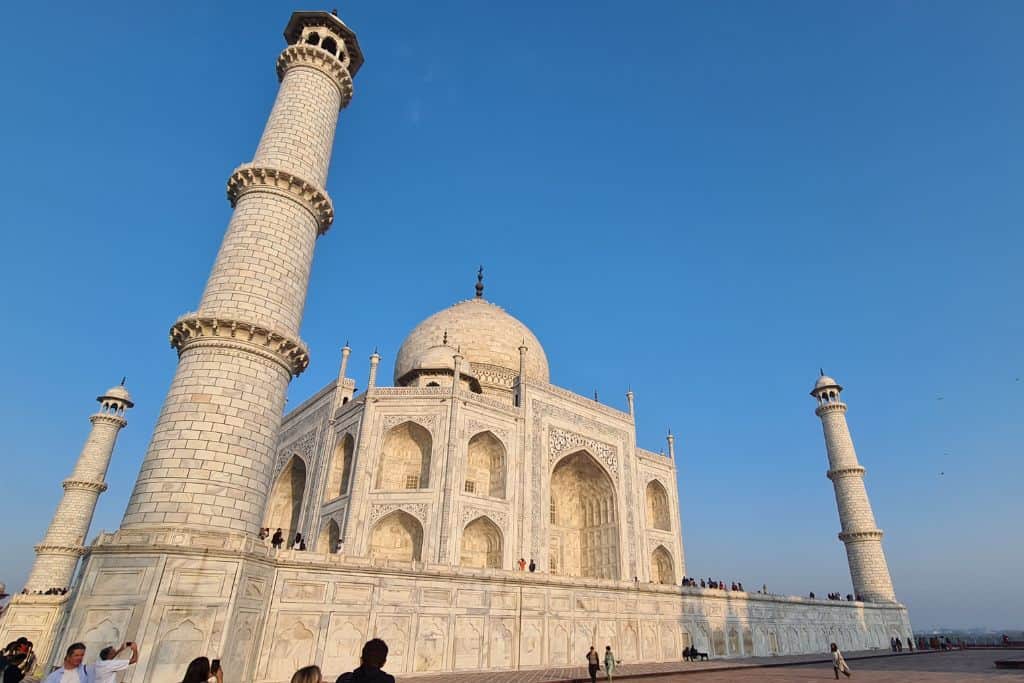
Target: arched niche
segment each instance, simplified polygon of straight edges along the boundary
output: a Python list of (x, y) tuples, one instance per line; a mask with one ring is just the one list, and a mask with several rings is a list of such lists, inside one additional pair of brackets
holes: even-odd
[(460, 565), (468, 567), (485, 568), (501, 568), (502, 562), (503, 539), (500, 529), (488, 517), (478, 517), (467, 525), (463, 531), (460, 558)]
[(647, 527), (667, 531), (671, 531), (670, 499), (663, 485), (657, 480), (651, 480), (646, 487)]
[(370, 542), (370, 557), (407, 561), (421, 561), (423, 531), (422, 526), (416, 518), (401, 510), (397, 510), (384, 517), (375, 524), (371, 533)]
[(354, 440), (352, 436), (346, 433), (335, 448), (331, 461), (324, 499), (326, 503), (348, 493), (353, 463), (354, 447)]
[(322, 553), (332, 554), (336, 552), (339, 539), (340, 539), (340, 527), (334, 519), (330, 519), (322, 526), (317, 545), (317, 550)]
[(290, 542), (298, 530), (299, 519), (306, 482), (307, 472), (305, 462), (298, 455), (293, 455), (279, 474), (268, 502), (265, 526), (271, 529), (271, 533), (280, 528), (284, 534), (286, 543)]
[(505, 474), (506, 450), (501, 441), (489, 430), (475, 435), (469, 440), (466, 474), (464, 485), (464, 492), (505, 499)]
[(653, 552), (651, 556), (651, 582), (659, 584), (673, 585), (676, 583), (672, 557), (668, 550), (660, 544)]
[(390, 429), (384, 439), (376, 480), (376, 488), (382, 490), (400, 490), (429, 488), (429, 473), (431, 457), (432, 440), (429, 430), (408, 420)]
[(619, 539), (614, 486), (606, 471), (588, 452), (580, 450), (560, 459), (552, 472), (550, 489), (551, 503), (550, 565), (557, 568), (557, 573), (582, 577), (616, 579), (620, 578)]

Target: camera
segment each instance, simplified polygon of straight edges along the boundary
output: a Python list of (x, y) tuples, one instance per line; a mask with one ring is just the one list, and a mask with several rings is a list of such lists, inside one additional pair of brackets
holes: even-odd
[(211, 662), (210, 672), (213, 674), (217, 673), (220, 669), (220, 659), (213, 659)]

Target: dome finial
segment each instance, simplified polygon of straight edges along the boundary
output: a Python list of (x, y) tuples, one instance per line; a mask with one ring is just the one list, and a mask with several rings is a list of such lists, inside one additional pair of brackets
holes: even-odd
[(825, 374), (823, 370), (823, 368), (819, 368), (820, 377), (821, 376), (825, 376)]
[(443, 345), (447, 346), (448, 342), (448, 333), (446, 328), (443, 333), (443, 337), (442, 344)]
[(475, 286), (476, 294), (476, 298), (483, 298), (483, 292), (484, 288), (483, 281), (483, 267), (481, 264), (477, 273), (477, 282)]
[(120, 381), (120, 386), (125, 386), (126, 380), (126, 376), (123, 376), (121, 382)]

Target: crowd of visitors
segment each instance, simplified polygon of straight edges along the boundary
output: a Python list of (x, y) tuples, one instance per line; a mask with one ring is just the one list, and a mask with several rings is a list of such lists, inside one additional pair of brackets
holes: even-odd
[(65, 595), (69, 592), (69, 587), (52, 587), (45, 590), (40, 590), (30, 591), (27, 589), (23, 589), (21, 594), (26, 595)]
[[(94, 662), (86, 664), (87, 646), (77, 641), (66, 649), (62, 664), (42, 678), (42, 683), (115, 683), (117, 674), (136, 664), (139, 658), (139, 646), (132, 642), (126, 642), (119, 646), (108, 646), (103, 648)], [(340, 675), (334, 683), (395, 683), (394, 677), (383, 671), (388, 656), (388, 646), (383, 640), (375, 638), (363, 644), (359, 667)], [(5, 683), (20, 683), (37, 665), (31, 642), (24, 638), (18, 638), (0, 652), (0, 682)], [(225, 672), (219, 660), (200, 655), (187, 664), (180, 683), (224, 683)], [(325, 683), (320, 667), (311, 665), (300, 668), (291, 677), (291, 683)], [(606, 667), (611, 660), (608, 678), (610, 681), (615, 662), (609, 646), (606, 655)], [(119, 656), (127, 650), (132, 652), (128, 659)]]

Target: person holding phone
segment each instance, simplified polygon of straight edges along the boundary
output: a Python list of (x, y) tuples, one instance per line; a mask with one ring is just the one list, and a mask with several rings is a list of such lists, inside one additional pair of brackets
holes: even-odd
[[(119, 649), (114, 646), (107, 646), (100, 651), (98, 660), (92, 665), (90, 673), (93, 677), (93, 683), (115, 683), (117, 672), (122, 671), (138, 662), (139, 654), (138, 644), (129, 641), (124, 643)], [(130, 648), (132, 653), (129, 659), (118, 659), (118, 655)]]

